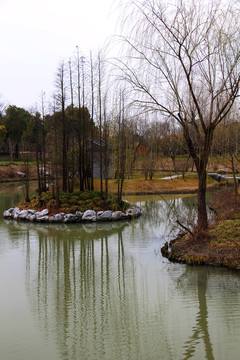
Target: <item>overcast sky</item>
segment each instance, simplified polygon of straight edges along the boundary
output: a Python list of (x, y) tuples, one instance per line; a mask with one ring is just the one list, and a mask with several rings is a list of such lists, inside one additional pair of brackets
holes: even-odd
[(116, 32), (116, 23), (117, 19), (116, 0), (0, 0), (0, 44), (1, 48), (0, 59), (0, 101), (28, 109), (38, 103), (43, 90), (49, 98), (54, 88), (54, 75), (61, 60), (66, 59), (72, 56), (77, 44), (81, 53), (88, 54), (89, 50), (97, 50), (102, 47), (106, 39)]

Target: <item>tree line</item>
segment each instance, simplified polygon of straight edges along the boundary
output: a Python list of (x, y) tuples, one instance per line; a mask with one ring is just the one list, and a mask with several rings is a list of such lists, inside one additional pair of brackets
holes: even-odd
[[(238, 119), (237, 115), (240, 77), (239, 14), (238, 3), (230, 0), (223, 2), (192, 0), (187, 3), (177, 0), (167, 4), (160, 0), (129, 0), (127, 9), (124, 13), (124, 25), (121, 40), (121, 53), (111, 62), (101, 50), (94, 58), (91, 52), (88, 57), (80, 55), (78, 47), (73, 58), (62, 62), (57, 68), (55, 90), (47, 109), (44, 94), (42, 96), (40, 110), (33, 115), (25, 110), (10, 105), (0, 119), (2, 126), (0, 139), (4, 139), (4, 131), (9, 147), (10, 158), (18, 153), (20, 143), (26, 154), (30, 151), (35, 151), (38, 170), (39, 192), (46, 190), (46, 170), (48, 164), (55, 180), (53, 191), (58, 199), (59, 190), (72, 192), (78, 178), (78, 185), (81, 191), (93, 189), (94, 163), (99, 164), (100, 189), (103, 196), (107, 197), (110, 159), (114, 162), (114, 175), (118, 182), (118, 196), (121, 200), (124, 178), (132, 174), (138, 155), (142, 152), (142, 170), (146, 178), (153, 177), (156, 162), (162, 153), (171, 158), (174, 170), (177, 171), (176, 156), (185, 153), (187, 164), (182, 164), (181, 168), (186, 168), (190, 162), (196, 169), (199, 181), (198, 194), (198, 228), (206, 228), (208, 224), (206, 205), (206, 185), (208, 160), (211, 154), (228, 154), (232, 171), (238, 160)], [(12, 130), (17, 118), (19, 119), (17, 128)]]

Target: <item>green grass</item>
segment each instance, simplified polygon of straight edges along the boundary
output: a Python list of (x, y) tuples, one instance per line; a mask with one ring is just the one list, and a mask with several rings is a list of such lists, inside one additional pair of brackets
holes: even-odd
[(83, 212), (87, 210), (95, 210), (96, 212), (102, 210), (110, 210), (114, 211), (119, 210), (126, 210), (129, 206), (126, 202), (122, 201), (121, 204), (118, 203), (117, 196), (111, 195), (108, 196), (107, 200), (103, 199), (99, 191), (87, 191), (83, 192), (76, 190), (71, 194), (62, 192), (59, 197), (60, 203), (58, 208), (55, 200), (53, 196), (52, 192), (45, 192), (41, 194), (40, 199), (35, 194), (30, 200), (30, 202), (22, 201), (19, 205), (20, 208), (25, 209), (32, 209), (39, 210), (43, 208), (46, 208), (55, 213), (62, 211), (66, 213), (74, 213), (77, 211)]
[(240, 220), (238, 219), (236, 220), (225, 220), (218, 224), (215, 228), (210, 230), (209, 233), (211, 237), (210, 246), (219, 248), (220, 247), (240, 247)]

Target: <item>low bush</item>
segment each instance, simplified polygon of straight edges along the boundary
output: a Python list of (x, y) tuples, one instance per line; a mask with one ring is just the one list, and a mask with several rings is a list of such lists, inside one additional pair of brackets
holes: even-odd
[(31, 199), (29, 203), (21, 202), (21, 208), (30, 208), (38, 210), (42, 209), (44, 207), (51, 209), (52, 212), (62, 211), (66, 213), (74, 213), (77, 211), (83, 212), (89, 209), (97, 211), (104, 210), (109, 210), (113, 211), (120, 210), (125, 210), (128, 208), (128, 204), (125, 202), (123, 200), (119, 206), (118, 200), (116, 195), (109, 195), (107, 200), (103, 199), (99, 191), (92, 191), (81, 192), (80, 190), (76, 190), (72, 193), (61, 193), (59, 197), (59, 208), (57, 208), (57, 202), (53, 195), (50, 191), (42, 193), (40, 197), (40, 202), (38, 196), (34, 195)]

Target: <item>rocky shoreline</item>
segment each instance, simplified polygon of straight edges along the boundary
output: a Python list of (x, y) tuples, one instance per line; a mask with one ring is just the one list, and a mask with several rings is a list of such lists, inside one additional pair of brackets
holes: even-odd
[(41, 211), (32, 210), (32, 209), (21, 210), (17, 207), (13, 208), (9, 208), (8, 210), (4, 211), (3, 216), (6, 219), (18, 220), (25, 221), (43, 223), (74, 223), (104, 221), (118, 221), (127, 219), (136, 218), (142, 215), (141, 209), (134, 205), (128, 209), (124, 212), (120, 211), (112, 211), (108, 210), (95, 212), (94, 210), (87, 210), (83, 213), (77, 210), (75, 214), (69, 213), (68, 214), (61, 212), (56, 214), (52, 216), (49, 216), (49, 209), (44, 209)]

